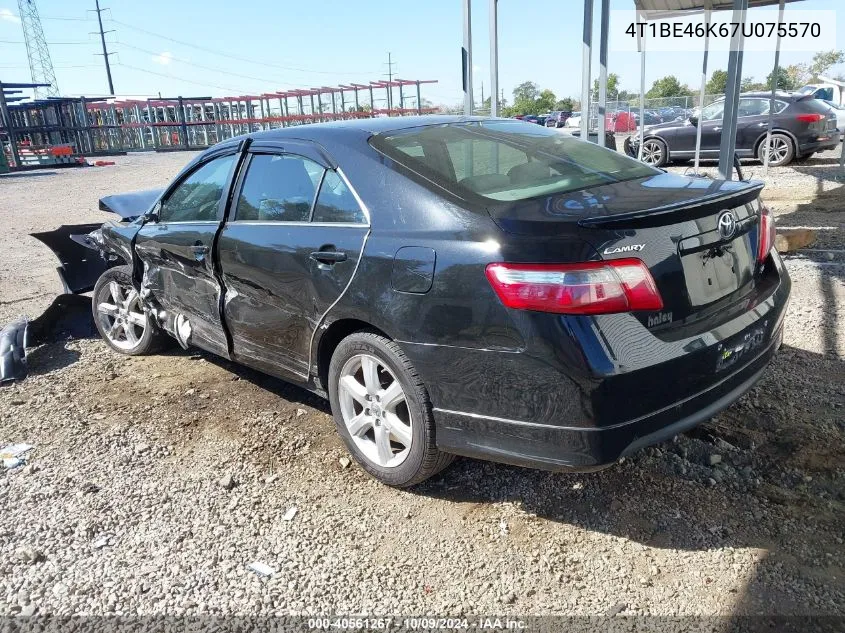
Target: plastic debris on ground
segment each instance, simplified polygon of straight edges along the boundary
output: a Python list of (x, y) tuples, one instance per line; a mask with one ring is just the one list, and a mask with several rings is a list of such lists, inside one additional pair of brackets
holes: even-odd
[(264, 563), (257, 561), (247, 564), (247, 568), (261, 576), (266, 577), (271, 577), (276, 573), (276, 569)]
[(5, 468), (10, 469), (26, 464), (24, 455), (35, 447), (26, 443), (22, 443), (8, 445), (0, 449), (0, 457)]
[(295, 506), (293, 506), (287, 510), (281, 519), (285, 521), (290, 521), (294, 518), (298, 511), (298, 508)]

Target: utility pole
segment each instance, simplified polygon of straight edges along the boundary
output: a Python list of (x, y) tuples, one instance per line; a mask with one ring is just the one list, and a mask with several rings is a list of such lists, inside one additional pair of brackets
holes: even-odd
[[(388, 72), (386, 73), (388, 78), (388, 83), (391, 84), (393, 79), (393, 66), (396, 65), (392, 60), (392, 56), (391, 52), (388, 52), (388, 60), (387, 64), (388, 68)], [(388, 109), (392, 109), (392, 86), (388, 85), (387, 91)]]
[(99, 34), (101, 39), (102, 49), (102, 54), (104, 58), (109, 88), (109, 92), (113, 97), (115, 93), (110, 67), (109, 56), (114, 53), (109, 53), (106, 46), (105, 33), (114, 31), (104, 31), (101, 14), (104, 9), (100, 9), (99, 0), (95, 0), (96, 9), (99, 27)]
[(484, 106), (484, 85), (482, 80), (481, 82), (481, 106), (482, 110)]

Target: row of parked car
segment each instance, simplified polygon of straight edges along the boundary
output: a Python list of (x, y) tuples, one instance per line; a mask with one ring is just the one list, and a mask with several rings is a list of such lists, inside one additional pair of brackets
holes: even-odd
[[(515, 118), (528, 122), (552, 128), (580, 128), (581, 120), (581, 111), (565, 111), (561, 110), (537, 115), (532, 114), (515, 116)], [(640, 123), (640, 112), (633, 110), (620, 110), (608, 111), (606, 130), (620, 133), (635, 131)], [(680, 107), (674, 106), (662, 108), (645, 110), (644, 115), (645, 125), (651, 125), (685, 119), (692, 115), (693, 111)]]
[[(845, 105), (830, 99), (822, 99), (809, 89), (793, 93), (781, 92), (776, 95), (769, 165), (778, 166), (808, 158), (817, 152), (835, 147), (845, 135)], [(675, 106), (644, 110), (643, 115), (645, 125), (642, 158), (644, 162), (659, 167), (671, 162), (687, 160), (694, 157), (698, 127), (701, 127), (701, 157), (712, 158), (718, 155), (721, 136), (724, 100), (719, 100), (701, 110)], [(744, 93), (739, 101), (736, 152), (739, 158), (763, 158), (765, 137), (768, 127), (771, 92)], [(581, 125), (581, 111), (554, 111), (547, 114), (519, 116), (515, 118), (549, 127), (579, 130)], [(640, 112), (635, 110), (614, 110), (606, 114), (606, 133), (636, 133), (640, 126)], [(632, 137), (625, 141), (625, 151), (631, 156), (639, 156), (639, 137)]]

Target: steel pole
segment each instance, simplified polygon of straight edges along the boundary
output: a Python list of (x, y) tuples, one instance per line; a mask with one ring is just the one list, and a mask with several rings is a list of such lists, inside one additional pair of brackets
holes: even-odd
[(473, 88), (472, 65), (472, 43), (471, 20), (471, 0), (463, 0), (463, 37), (462, 60), (462, 73), (464, 97), (464, 114), (470, 117), (473, 113)]
[(592, 39), (593, 23), (593, 0), (584, 0), (583, 32), (582, 37), (582, 79), (581, 102), (581, 115), (580, 130), (582, 139), (589, 141), (591, 74)]
[(776, 46), (773, 71), (772, 75), (773, 79), (771, 89), (770, 103), (764, 154), (764, 176), (768, 173), (770, 157), (770, 147), (775, 107), (775, 101), (777, 86), (781, 41), (780, 27), (783, 22), (785, 0), (780, 0), (779, 6), (778, 33), (776, 41)]
[(608, 53), (609, 7), (609, 0), (602, 0), (601, 7), (600, 38), (600, 67), (597, 142), (604, 148), (606, 145), (606, 136), (607, 84), (608, 79), (607, 64)]
[[(731, 39), (731, 50), (729, 54), (728, 73), (719, 156), (719, 174), (722, 179), (731, 180), (733, 168), (737, 127), (737, 112), (739, 99), (743, 58), (744, 36), (742, 28), (738, 28)], [(732, 23), (745, 25), (748, 6), (748, 0), (733, 0), (733, 10)]]
[(638, 11), (637, 18), (637, 26), (643, 28), (642, 34), (638, 33), (638, 42), (641, 54), (640, 99), (640, 118), (639, 135), (638, 160), (642, 161), (643, 153), (645, 120), (644, 116), (645, 108), (644, 104), (645, 100), (645, 82), (646, 60), (646, 35), (645, 26), (646, 22), (643, 16)]
[(696, 127), (696, 141), (694, 163), (694, 173), (699, 174), (700, 155), (702, 132), (701, 112), (704, 106), (704, 101), (706, 90), (709, 50), (709, 28), (711, 21), (711, 10), (712, 12), (711, 0), (705, 0), (705, 24), (707, 28), (705, 31), (704, 50), (702, 66), (702, 72), (700, 88), (699, 107), (699, 115)]
[(498, 23), (497, 8), (498, 0), (490, 0), (489, 13), (490, 62), (491, 98), (491, 107), (490, 116), (495, 117), (499, 116), (498, 100), (499, 91), (498, 62)]

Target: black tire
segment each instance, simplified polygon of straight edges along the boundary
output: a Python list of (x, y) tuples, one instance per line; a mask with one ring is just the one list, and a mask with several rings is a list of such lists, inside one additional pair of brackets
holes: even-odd
[[(795, 158), (796, 150), (795, 145), (791, 137), (786, 134), (780, 133), (772, 133), (772, 146), (777, 150), (779, 146), (785, 147), (785, 151), (782, 158), (775, 160), (770, 159), (769, 166), (776, 167), (788, 165)], [(765, 152), (766, 140), (765, 136), (758, 145), (757, 156), (760, 161), (765, 163)]]
[(105, 342), (113, 349), (123, 354), (134, 356), (149, 354), (159, 350), (170, 338), (159, 329), (148, 313), (144, 312), (145, 322), (142, 333), (133, 344), (125, 334), (126, 341), (122, 344), (106, 329), (108, 320), (113, 323), (114, 319), (103, 314), (97, 307), (104, 303), (114, 305), (114, 299), (111, 292), (111, 283), (115, 281), (124, 293), (134, 292), (131, 266), (125, 265), (111, 268), (104, 272), (96, 282), (92, 295), (92, 310), (94, 321), (98, 331)]
[[(435, 424), (427, 391), (411, 362), (397, 344), (384, 336), (371, 332), (362, 331), (354, 333), (342, 340), (333, 353), (328, 371), (328, 384), (331, 407), (338, 432), (355, 460), (373, 477), (386, 485), (403, 488), (419, 483), (439, 472), (453, 461), (454, 456), (438, 450), (435, 440)], [(370, 459), (359, 449), (346, 426), (341, 409), (339, 387), (342, 370), (349, 360), (360, 354), (373, 356), (387, 367), (402, 387), (408, 412), (411, 418), (411, 445), (403, 462), (394, 467), (382, 467)]]

